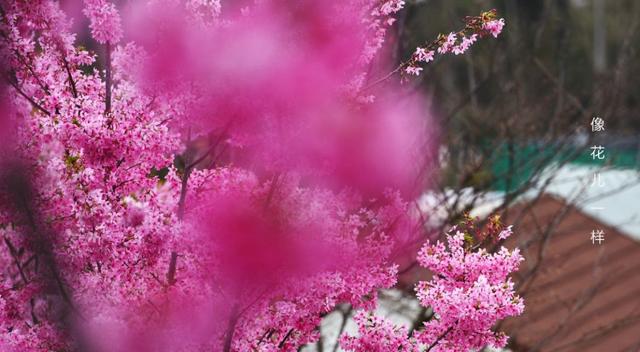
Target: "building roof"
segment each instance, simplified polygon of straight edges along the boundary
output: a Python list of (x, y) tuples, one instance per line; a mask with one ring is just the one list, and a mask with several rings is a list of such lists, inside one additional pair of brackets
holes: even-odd
[[(501, 327), (511, 336), (515, 351), (599, 351), (640, 351), (640, 243), (560, 199), (545, 195), (536, 202), (528, 201), (509, 209), (509, 218), (522, 211), (522, 219), (514, 226), (515, 234), (506, 244), (509, 248), (519, 247), (526, 259), (514, 278), (518, 283), (518, 289), (525, 300), (526, 309), (522, 316), (508, 319)], [(604, 230), (604, 241), (600, 244), (592, 243), (591, 232)]]
[(614, 227), (623, 233), (640, 241), (640, 174), (637, 170), (631, 169), (604, 168), (599, 166), (579, 165), (568, 164), (559, 168), (551, 167), (544, 172), (537, 185), (529, 193), (524, 195), (523, 199), (530, 199), (536, 196), (538, 191), (552, 178), (544, 189), (545, 193), (551, 194), (573, 204), (578, 205), (583, 212), (603, 223)]

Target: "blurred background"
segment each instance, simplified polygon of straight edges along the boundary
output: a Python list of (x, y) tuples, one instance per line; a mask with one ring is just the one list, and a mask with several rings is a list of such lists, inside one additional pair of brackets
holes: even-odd
[[(397, 62), (408, 59), (417, 46), (464, 26), (462, 18), (494, 8), (507, 23), (498, 40), (482, 40), (465, 55), (441, 57), (425, 67), (424, 74), (407, 84), (431, 96), (442, 131), (438, 175), (432, 180), (435, 187), (423, 195), (419, 205), (430, 219), (432, 230), (442, 233), (468, 213), (483, 219), (492, 214), (500, 214), (504, 223), (514, 225), (515, 234), (505, 245), (520, 248), (526, 259), (515, 278), (526, 305), (525, 314), (498, 325), (510, 335), (509, 351), (640, 351), (640, 173), (640, 84), (640, 1), (627, 0), (475, 0), (407, 0), (396, 26), (398, 39), (391, 46)], [(426, 276), (412, 262), (400, 268), (403, 276), (399, 291), (382, 292), (380, 313), (414, 329), (431, 317), (428, 309), (421, 309), (413, 299), (413, 284)], [(351, 308), (344, 307), (325, 318), (322, 341), (315, 348), (332, 351), (337, 332), (350, 329)]]

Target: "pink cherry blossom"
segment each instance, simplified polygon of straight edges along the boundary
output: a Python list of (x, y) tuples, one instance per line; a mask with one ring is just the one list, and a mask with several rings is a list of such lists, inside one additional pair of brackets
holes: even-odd
[[(348, 336), (341, 338), (342, 347), (349, 351), (399, 351), (408, 352), (428, 350), (443, 351), (470, 351), (479, 349), (485, 346), (500, 348), (506, 345), (507, 337), (504, 333), (492, 331), (493, 326), (499, 321), (507, 317), (520, 315), (524, 309), (524, 301), (515, 294), (514, 285), (508, 275), (516, 270), (523, 259), (517, 249), (510, 251), (503, 247), (495, 253), (489, 253), (484, 249), (473, 250), (468, 244), (470, 238), (478, 237), (477, 229), (465, 229), (475, 231), (466, 234), (455, 229), (447, 235), (447, 245), (441, 242), (425, 244), (418, 255), (419, 264), (433, 272), (433, 278), (429, 281), (421, 282), (416, 286), (417, 296), (423, 306), (433, 309), (433, 317), (416, 330), (411, 338), (406, 329), (380, 317), (359, 313), (355, 317), (355, 321), (358, 326), (358, 336)], [(487, 236), (491, 239), (508, 236), (511, 232), (511, 227), (503, 229), (496, 227)]]
[(435, 318), (425, 324), (425, 328), (415, 336), (422, 343), (428, 345), (439, 339), (440, 349), (472, 350), (487, 345), (499, 348), (506, 344), (506, 335), (491, 330), (496, 322), (506, 317), (520, 315), (524, 308), (523, 300), (515, 294), (513, 282), (508, 278), (509, 273), (514, 272), (523, 259), (517, 249), (511, 252), (504, 247), (492, 255), (483, 249), (470, 253), (465, 245), (465, 236), (461, 231), (448, 236), (448, 250), (441, 242), (425, 245), (418, 256), (419, 263), (436, 273), (431, 281), (419, 283), (417, 287), (418, 297), (423, 305), (433, 307)]
[(512, 226), (508, 226), (507, 228), (503, 230), (499, 233), (498, 238), (501, 240), (505, 240), (513, 234)]
[(402, 69), (401, 73), (408, 75), (419, 75), (423, 64), (433, 61), (436, 52), (441, 55), (450, 54), (459, 55), (464, 53), (480, 38), (490, 35), (497, 36), (504, 25), (504, 19), (496, 20), (496, 10), (483, 12), (478, 16), (469, 16), (465, 17), (465, 27), (457, 32), (451, 32), (446, 36), (441, 34), (434, 40), (416, 48), (416, 50), (408, 60), (401, 63), (398, 70)]
[(418, 47), (415, 52), (414, 55), (417, 61), (423, 62), (427, 63), (433, 61), (434, 59), (435, 52), (432, 50), (428, 51), (424, 48)]
[(380, 12), (384, 15), (389, 15), (397, 12), (403, 8), (405, 4), (405, 1), (401, 0), (386, 0), (388, 1), (383, 1), (381, 6), (380, 7)]
[(393, 351), (414, 352), (421, 351), (414, 339), (408, 339), (408, 330), (404, 327), (395, 325), (386, 319), (363, 312), (359, 312), (355, 315), (354, 320), (358, 327), (359, 336), (355, 337), (346, 335), (342, 337), (340, 344), (343, 349), (347, 351), (362, 352), (389, 352)]
[(505, 24), (505, 20), (502, 18), (498, 19), (500, 20), (494, 20), (487, 22), (483, 24), (483, 28), (496, 38), (497, 38), (500, 33), (501, 33), (503, 28)]
[(84, 13), (89, 18), (90, 22), (91, 33), (95, 40), (102, 44), (107, 43), (116, 43), (122, 38), (123, 34), (119, 13), (115, 5), (107, 0), (84, 0), (85, 6)]
[(453, 47), (452, 51), (455, 55), (459, 55), (464, 53), (468, 50), (471, 45), (477, 41), (478, 36), (477, 34), (473, 34), (472, 36), (466, 37), (467, 36), (462, 37), (462, 42), (459, 44)]
[(457, 40), (457, 35), (453, 32), (448, 34), (445, 38), (445, 39), (438, 49), (437, 48), (438, 53), (443, 54), (450, 52), (454, 46), (454, 45)]
[[(110, 50), (88, 51), (75, 40), (82, 29), (73, 26), (57, 0), (2, 2), (0, 61), (13, 75), (0, 88), (0, 133), (5, 143), (0, 150), (0, 225), (3, 245), (0, 256), (0, 344), (2, 351), (218, 351), (294, 351), (317, 340), (320, 319), (344, 302), (363, 312), (375, 310), (377, 290), (395, 286), (399, 269), (395, 259), (420, 239), (421, 219), (409, 202), (421, 188), (421, 172), (432, 168), (437, 132), (425, 99), (392, 82), (367, 90), (368, 66), (379, 52), (404, 1), (272, 1), (242, 2), (243, 11), (223, 8), (218, 0), (142, 1), (119, 7), (107, 0), (84, 0), (84, 8), (93, 40)], [(345, 337), (345, 346), (357, 350), (409, 349), (430, 342), (442, 328), (453, 330), (442, 342), (479, 346), (464, 334), (477, 333), (485, 343), (500, 346), (505, 338), (492, 333), (488, 324), (522, 310), (507, 276), (518, 266), (519, 255), (504, 249), (490, 255), (484, 250), (466, 254), (455, 235), (447, 251), (443, 244), (428, 244), (417, 259), (444, 278), (418, 285), (418, 298), (437, 312), (439, 318), (410, 340), (405, 330), (365, 312), (357, 316), (361, 337)], [(420, 62), (430, 62), (437, 48), (427, 47), (416, 54)], [(458, 301), (432, 296), (426, 285), (449, 294)], [(454, 307), (457, 303), (477, 320), (465, 321)], [(459, 303), (464, 294), (474, 298), (472, 306)], [(422, 67), (411, 65), (418, 74)]]
[(408, 74), (418, 76), (423, 69), (424, 68), (413, 66), (408, 66), (405, 68), (405, 72)]

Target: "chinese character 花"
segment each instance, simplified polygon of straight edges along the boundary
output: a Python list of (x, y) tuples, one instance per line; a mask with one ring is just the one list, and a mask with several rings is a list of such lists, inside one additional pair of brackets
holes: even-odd
[(592, 146), (590, 149), (592, 150), (591, 155), (594, 161), (595, 160), (597, 159), (601, 160), (605, 159), (605, 153), (604, 155), (605, 147), (601, 146)]

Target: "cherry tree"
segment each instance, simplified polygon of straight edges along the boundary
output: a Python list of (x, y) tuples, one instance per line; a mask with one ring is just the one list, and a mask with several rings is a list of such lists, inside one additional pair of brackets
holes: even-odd
[[(497, 224), (488, 232), (470, 227), (448, 235), (448, 245), (428, 242), (417, 259), (436, 276), (416, 286), (419, 301), (436, 313), (415, 335), (369, 313), (376, 307), (376, 291), (396, 285), (398, 260), (411, 245), (428, 239), (413, 200), (425, 186), (424, 174), (433, 168), (437, 140), (427, 102), (399, 85), (439, 55), (462, 54), (481, 37), (497, 37), (505, 24), (492, 10), (464, 20), (464, 28), (426, 43), (395, 68), (385, 61), (385, 39), (405, 1), (386, 0), (234, 2), (224, 9), (217, 0), (131, 2), (120, 7), (107, 0), (69, 2), (8, 0), (0, 2), (0, 32), (3, 81), (1, 106), (3, 131), (0, 218), (4, 249), (0, 253), (0, 348), (9, 351), (294, 351), (318, 339), (318, 322), (343, 301), (358, 309), (359, 336), (343, 336), (344, 349), (362, 351), (467, 350), (506, 344), (506, 336), (492, 331), (492, 326), (503, 317), (521, 314), (523, 306), (508, 278), (521, 259), (517, 251), (486, 252), (486, 243), (508, 237), (511, 231)], [(88, 17), (92, 51), (80, 44), (82, 16)]]

